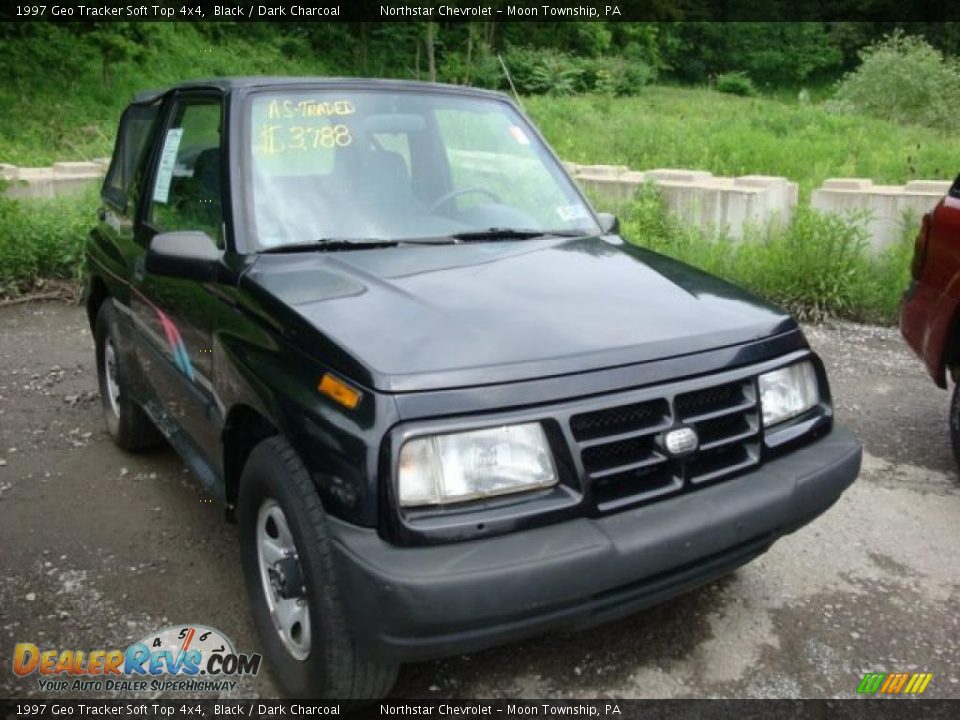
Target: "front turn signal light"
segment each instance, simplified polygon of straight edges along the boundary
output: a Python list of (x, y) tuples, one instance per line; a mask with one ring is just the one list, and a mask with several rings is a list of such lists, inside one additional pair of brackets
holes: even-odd
[(358, 405), (362, 393), (329, 373), (323, 375), (317, 389), (323, 394), (329, 397), (341, 405), (352, 410)]

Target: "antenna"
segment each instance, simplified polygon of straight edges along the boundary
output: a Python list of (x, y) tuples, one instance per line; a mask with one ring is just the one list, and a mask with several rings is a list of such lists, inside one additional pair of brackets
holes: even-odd
[(517, 92), (511, 76), (507, 67), (500, 53), (496, 54), (504, 74), (510, 86), (513, 95), (516, 101), (525, 113), (525, 109), (521, 100)]

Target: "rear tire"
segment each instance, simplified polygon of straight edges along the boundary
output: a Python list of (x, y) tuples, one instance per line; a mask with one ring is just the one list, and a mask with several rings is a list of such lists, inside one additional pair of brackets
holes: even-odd
[(362, 655), (348, 628), (337, 583), (326, 516), (311, 477), (291, 446), (281, 437), (271, 437), (258, 444), (251, 452), (240, 479), (237, 515), (246, 585), (256, 625), (271, 673), (288, 697), (369, 700), (384, 697), (395, 683), (398, 666), (371, 661)]
[(123, 449), (132, 451), (154, 447), (162, 443), (163, 437), (141, 407), (132, 400), (128, 392), (127, 371), (118, 347), (118, 334), (117, 311), (112, 300), (108, 298), (100, 305), (95, 324), (95, 339), (98, 382), (104, 415), (108, 431), (116, 444)]

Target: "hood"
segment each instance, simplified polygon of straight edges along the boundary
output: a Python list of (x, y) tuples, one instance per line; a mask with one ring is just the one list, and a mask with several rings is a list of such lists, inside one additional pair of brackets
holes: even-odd
[[(748, 342), (797, 328), (792, 318), (737, 287), (658, 254), (627, 244), (615, 236), (387, 248), (338, 252), (261, 255), (245, 278), (277, 299), (316, 330), (295, 341), (320, 359), (338, 358), (334, 366), (357, 381), (380, 390), (398, 392), (492, 384), (581, 372), (668, 358)], [(346, 357), (354, 367), (340, 367)]]

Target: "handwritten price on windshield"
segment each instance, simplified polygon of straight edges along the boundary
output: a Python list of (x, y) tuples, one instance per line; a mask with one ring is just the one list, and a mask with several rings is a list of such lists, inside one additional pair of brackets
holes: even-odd
[(288, 126), (272, 124), (266, 124), (260, 128), (258, 149), (265, 155), (273, 155), (289, 152), (302, 152), (318, 149), (332, 149), (338, 147), (345, 147), (353, 143), (349, 127), (343, 124), (316, 126)]

